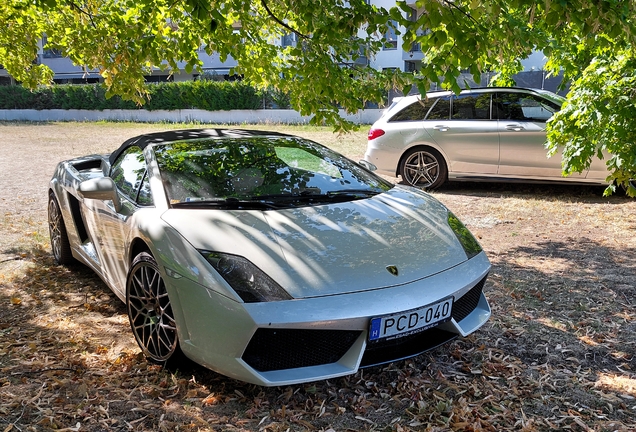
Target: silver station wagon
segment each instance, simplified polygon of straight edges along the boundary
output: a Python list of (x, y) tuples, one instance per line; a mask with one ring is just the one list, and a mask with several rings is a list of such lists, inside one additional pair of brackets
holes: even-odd
[(490, 87), (462, 91), (458, 96), (451, 92), (430, 92), (424, 100), (418, 94), (396, 99), (369, 131), (367, 148), (364, 159), (376, 166), (379, 173), (394, 176), (400, 175), (403, 181), (414, 186), (430, 189), (437, 188), (448, 180), (547, 182), (565, 182), (605, 184), (608, 172), (603, 160), (594, 159), (588, 171), (566, 177), (562, 175), (561, 154), (547, 158), (545, 124), (561, 106), (564, 98), (546, 90)]

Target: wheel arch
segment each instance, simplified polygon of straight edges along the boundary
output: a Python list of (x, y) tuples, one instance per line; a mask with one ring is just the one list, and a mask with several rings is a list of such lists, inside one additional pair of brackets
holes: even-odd
[(154, 254), (148, 244), (141, 238), (137, 237), (131, 242), (129, 255), (128, 260), (130, 264), (140, 253), (144, 252), (148, 253), (154, 257)]
[(448, 175), (450, 168), (447, 157), (444, 151), (438, 146), (431, 143), (425, 142), (421, 142), (410, 146), (404, 149), (398, 161), (396, 168), (396, 178), (400, 173), (400, 169), (406, 157), (411, 151), (418, 150), (433, 150), (439, 153), (442, 158), (446, 168), (446, 177), (445, 181), (448, 181)]

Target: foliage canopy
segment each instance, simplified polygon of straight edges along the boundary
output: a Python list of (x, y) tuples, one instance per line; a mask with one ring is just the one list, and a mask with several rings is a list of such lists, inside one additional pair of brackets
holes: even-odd
[[(572, 85), (565, 109), (548, 125), (551, 152), (563, 149), (565, 173), (585, 170), (592, 157), (604, 155), (614, 172), (611, 178), (623, 183), (636, 175), (635, 132), (629, 121), (635, 112), (634, 97), (635, 2), (631, 0), (484, 0), (420, 0), (398, 1), (390, 9), (368, 4), (365, 0), (232, 0), (221, 2), (210, 0), (3, 0), (0, 4), (0, 61), (11, 75), (28, 87), (50, 82), (53, 73), (46, 66), (34, 64), (41, 35), (47, 34), (48, 48), (58, 49), (75, 63), (102, 73), (108, 92), (142, 103), (147, 94), (143, 79), (153, 68), (194, 70), (201, 65), (198, 55), (200, 47), (225, 59), (232, 57), (239, 62), (235, 71), (253, 85), (273, 87), (291, 95), (291, 105), (305, 115), (314, 115), (314, 122), (332, 124), (343, 130), (352, 127), (338, 116), (338, 107), (352, 113), (362, 108), (365, 102), (382, 102), (388, 90), (396, 88), (407, 92), (414, 86), (424, 93), (434, 82), (458, 91), (460, 72), (468, 70), (478, 83), (482, 72), (498, 71), (497, 84), (511, 84), (510, 76), (521, 69), (519, 59), (539, 49), (548, 57), (548, 71), (561, 72)], [(380, 71), (354, 62), (361, 55), (371, 58), (381, 51), (390, 27), (402, 35), (402, 48), (409, 52), (411, 45), (418, 42), (425, 57), (420, 71), (413, 73), (396, 70)], [(284, 47), (273, 42), (288, 34), (295, 34), (298, 44)]]

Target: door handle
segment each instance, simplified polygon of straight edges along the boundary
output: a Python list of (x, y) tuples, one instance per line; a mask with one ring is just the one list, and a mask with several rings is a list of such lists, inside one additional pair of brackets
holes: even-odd
[(441, 132), (444, 132), (448, 131), (449, 127), (445, 125), (437, 125), (432, 128), (435, 130), (437, 130)]
[(524, 127), (520, 125), (516, 124), (511, 124), (506, 126), (506, 130), (515, 131), (520, 131), (524, 130)]

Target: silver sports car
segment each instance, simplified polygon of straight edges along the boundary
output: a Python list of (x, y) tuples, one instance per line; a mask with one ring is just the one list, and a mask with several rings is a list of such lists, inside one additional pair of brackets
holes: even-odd
[(408, 358), (475, 331), (487, 321), (491, 311), (482, 290), (491, 264), (474, 237), (448, 209), (426, 193), (408, 186), (393, 186), (365, 168), (316, 143), (293, 136), (259, 131), (207, 129), (174, 131), (144, 135), (127, 140), (112, 155), (83, 157), (59, 163), (50, 184), (48, 209), (52, 251), (60, 265), (78, 261), (93, 269), (126, 305), (132, 331), (143, 353), (153, 362), (163, 363), (182, 355), (224, 375), (264, 386), (283, 385), (354, 374), (359, 368)]

